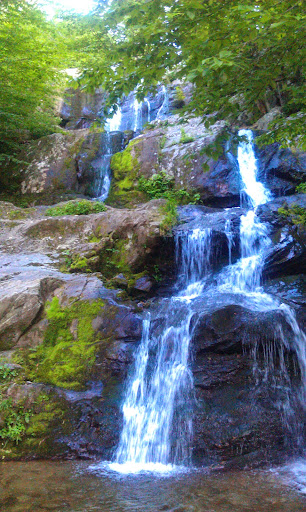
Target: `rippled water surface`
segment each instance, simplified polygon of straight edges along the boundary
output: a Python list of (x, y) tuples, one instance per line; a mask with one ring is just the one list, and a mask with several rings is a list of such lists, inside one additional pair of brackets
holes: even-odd
[(183, 512), (302, 512), (306, 510), (306, 496), (282, 482), (284, 478), (277, 472), (266, 471), (214, 473), (209, 474), (202, 471), (174, 474), (161, 477), (149, 475), (119, 475), (108, 471), (101, 466), (93, 465), (87, 462), (32, 462), (22, 463), (1, 463), (0, 468), (1, 481), (0, 508), (1, 512), (67, 512), (156, 512), (160, 511)]

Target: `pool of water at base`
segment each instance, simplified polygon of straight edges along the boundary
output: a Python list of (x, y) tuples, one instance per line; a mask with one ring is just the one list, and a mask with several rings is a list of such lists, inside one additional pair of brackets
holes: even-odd
[[(0, 512), (162, 512), (306, 512), (306, 495), (301, 492), (302, 488), (294, 480), (294, 464), (272, 470), (209, 472), (204, 470), (192, 470), (188, 472), (166, 473), (162, 476), (151, 474), (123, 475), (111, 471), (103, 464), (94, 464), (87, 462), (33, 461), (29, 462), (6, 462), (0, 464)], [(299, 475), (302, 467), (298, 461)]]

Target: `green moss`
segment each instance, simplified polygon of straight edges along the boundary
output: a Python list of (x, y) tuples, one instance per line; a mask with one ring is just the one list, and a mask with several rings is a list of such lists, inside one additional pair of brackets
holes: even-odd
[(293, 224), (298, 225), (305, 226), (306, 224), (306, 209), (297, 205), (292, 205), (291, 209), (286, 206), (282, 207), (278, 209), (279, 216), (280, 215), (286, 217), (288, 217)]
[(101, 240), (101, 238), (96, 237), (98, 236), (92, 235), (88, 240), (89, 243), (99, 243)]
[(105, 246), (101, 254), (100, 261), (100, 266), (103, 270), (103, 274), (106, 278), (111, 279), (115, 275), (119, 273), (123, 273), (129, 276), (133, 273), (132, 272), (127, 260), (127, 256), (126, 251), (127, 240), (123, 239), (119, 239), (117, 240), (109, 240)]
[(64, 400), (51, 390), (46, 393), (41, 392), (34, 400), (33, 397), (29, 399), (29, 404), (25, 398), (16, 403), (10, 398), (0, 395), (0, 416), (1, 420), (0, 437), (0, 456), (2, 460), (6, 460), (18, 459), (22, 457), (43, 456), (54, 456), (62, 448), (54, 442), (55, 438), (59, 433), (66, 434), (71, 431), (71, 425), (67, 417), (67, 405)]
[(111, 163), (111, 169), (113, 172), (115, 180), (119, 181), (123, 179), (128, 175), (128, 176), (136, 178), (137, 174), (137, 171), (139, 167), (138, 160), (136, 156), (132, 155), (132, 149), (134, 146), (131, 141), (127, 148), (124, 151), (116, 153), (112, 156)]
[(37, 209), (31, 208), (28, 208), (24, 209), (18, 209), (9, 211), (7, 215), (8, 219), (13, 220), (20, 220), (25, 219), (32, 215), (36, 210)]
[(85, 257), (79, 257), (74, 260), (73, 261), (70, 266), (70, 271), (73, 271), (78, 270), (83, 271), (90, 272), (90, 269), (88, 265), (88, 259)]
[(167, 139), (166, 135), (164, 134), (161, 139), (160, 142), (160, 149), (163, 149), (165, 146)]
[(301, 193), (306, 193), (306, 182), (302, 182), (304, 183), (300, 183), (296, 188), (296, 192)]
[(185, 100), (185, 96), (183, 91), (181, 87), (179, 86), (178, 85), (175, 89), (175, 100), (178, 102), (184, 102)]
[(132, 206), (136, 203), (138, 203), (143, 199), (143, 195), (136, 188), (136, 184), (140, 168), (140, 165), (137, 156), (138, 150), (137, 145), (139, 141), (137, 140), (132, 140), (124, 151), (114, 154), (111, 160), (111, 169), (113, 173), (113, 178), (110, 193), (107, 202), (117, 206)]
[(51, 208), (47, 209), (45, 213), (46, 216), (52, 216), (75, 215), (85, 215), (93, 213), (105, 212), (107, 208), (105, 207), (104, 203), (97, 201), (91, 201), (83, 199), (84, 200), (78, 200), (68, 201), (67, 203)]
[(92, 327), (92, 322), (103, 306), (103, 301), (99, 299), (93, 302), (83, 301), (77, 301), (66, 307), (60, 306), (58, 297), (54, 297), (51, 302), (47, 303), (45, 310), (48, 321), (48, 326), (45, 333), (43, 344), (25, 354), (23, 364), (26, 369), (26, 373), (29, 380), (51, 384), (64, 388), (78, 390), (83, 388), (90, 371), (94, 363), (99, 336)]

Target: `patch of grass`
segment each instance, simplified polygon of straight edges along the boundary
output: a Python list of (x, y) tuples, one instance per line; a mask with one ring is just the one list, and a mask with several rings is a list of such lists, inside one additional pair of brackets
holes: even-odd
[(102, 202), (96, 201), (91, 201), (83, 199), (78, 201), (79, 200), (68, 201), (67, 203), (47, 209), (45, 213), (46, 216), (52, 216), (75, 215), (87, 215), (89, 214), (103, 212), (107, 210), (106, 206)]

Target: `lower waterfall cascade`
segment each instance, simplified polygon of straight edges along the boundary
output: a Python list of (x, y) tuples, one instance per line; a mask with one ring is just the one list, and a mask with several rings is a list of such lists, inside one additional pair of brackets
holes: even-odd
[[(194, 206), (197, 216), (192, 226), (181, 224), (175, 230), (177, 279), (173, 295), (154, 304), (144, 318), (142, 340), (136, 353), (133, 373), (129, 376), (122, 408), (123, 424), (119, 444), (110, 468), (118, 472), (131, 473), (147, 470), (161, 472), (180, 467), (190, 467), (192, 463), (193, 413), (195, 403), (190, 344), (199, 316), (205, 308), (212, 309), (218, 304), (227, 305), (231, 300), (239, 304), (246, 304), (249, 310), (261, 312), (271, 311), (281, 314), (290, 332), (290, 341), (285, 335), (281, 325), (275, 321), (275, 347), (261, 351), (256, 339), (250, 354), (253, 359), (253, 378), (258, 383), (269, 381), (277, 367), (278, 379), (272, 379), (275, 388), (282, 386), (286, 397), (280, 405), (285, 429), (294, 439), (294, 445), (302, 451), (304, 444), (301, 421), (295, 418), (296, 409), (306, 411), (306, 337), (299, 325), (294, 310), (278, 299), (264, 292), (262, 285), (262, 272), (265, 260), (271, 245), (268, 226), (261, 222), (257, 213), (258, 207), (273, 199), (271, 193), (257, 178), (258, 169), (253, 147), (253, 133), (249, 130), (239, 130), (239, 136), (243, 137), (238, 148), (238, 160), (243, 200), (249, 205), (242, 213), (240, 220), (240, 258), (234, 261), (232, 250), (235, 243), (233, 235), (230, 217), (224, 221), (224, 231), (228, 246), (228, 264), (215, 271), (212, 230), (201, 226), (201, 219), (210, 214)], [(296, 361), (296, 374), (299, 382), (297, 392), (293, 394), (291, 379), (285, 364), (285, 353), (289, 350), (294, 353)]]

